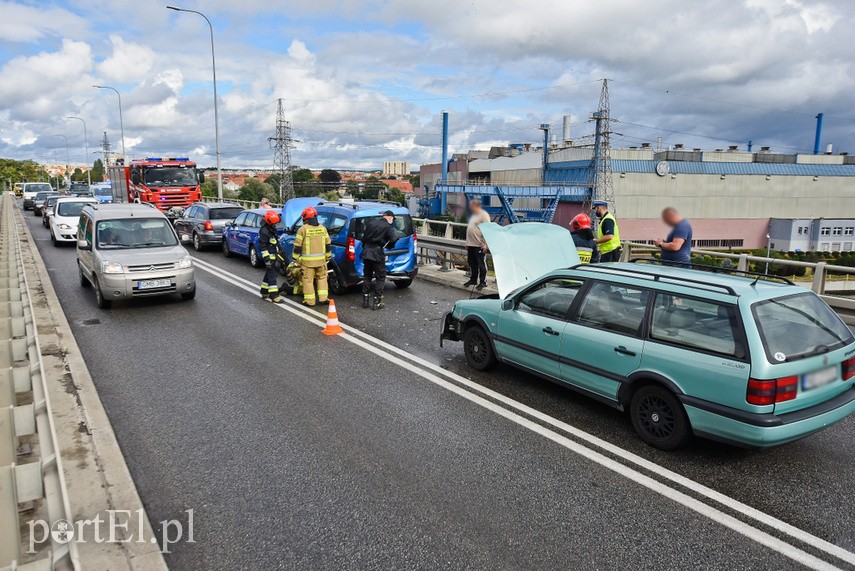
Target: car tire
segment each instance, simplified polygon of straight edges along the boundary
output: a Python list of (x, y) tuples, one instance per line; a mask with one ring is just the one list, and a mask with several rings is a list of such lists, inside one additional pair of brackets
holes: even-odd
[(203, 246), (201, 242), (201, 240), (198, 234), (194, 232), (192, 236), (192, 241), (194, 249), (198, 252), (203, 250)]
[(490, 339), (485, 330), (480, 325), (473, 325), (466, 329), (463, 337), (464, 347), (464, 352), (468, 365), (474, 369), (480, 371), (485, 371), (494, 367), (497, 361)]
[(93, 287), (95, 291), (96, 301), (97, 305), (99, 309), (111, 309), (112, 301), (105, 298), (98, 282), (97, 278), (93, 278)]
[(49, 227), (45, 218), (43, 218), (42, 221), (42, 225), (46, 228), (48, 228)]
[(39, 216), (40, 215), (40, 211), (38, 211), (34, 209), (33, 211), (33, 215), (35, 216)]
[(692, 435), (690, 424), (688, 418), (682, 405), (673, 393), (659, 385), (651, 384), (640, 388), (634, 393), (630, 402), (630, 414), (633, 426), (636, 431), (643, 441), (656, 448), (663, 450), (673, 450), (686, 444)]
[(250, 244), (249, 249), (249, 258), (250, 262), (253, 267), (258, 268), (265, 267), (263, 262), (258, 254), (256, 247), (252, 244)]
[(90, 281), (88, 280), (84, 274), (80, 265), (79, 261), (78, 260), (78, 268), (79, 274), (80, 286), (84, 288), (89, 288), (91, 285)]
[(403, 289), (407, 288), (412, 284), (413, 280), (410, 278), (411, 279), (401, 280), (397, 280), (393, 282), (395, 286), (399, 289)]
[(228, 241), (224, 235), (222, 244), (223, 244), (222, 248), (224, 256), (228, 258), (232, 257), (232, 253), (229, 247), (228, 242)]
[(56, 238), (51, 228), (51, 241), (52, 241), (54, 246), (58, 248), (60, 245), (59, 241)]
[(328, 265), (328, 285), (329, 295), (336, 297), (345, 294), (348, 288), (346, 284), (344, 284), (337, 264), (332, 259)]
[(194, 286), (194, 289), (189, 292), (182, 293), (180, 294), (183, 300), (188, 301), (192, 300), (195, 298), (196, 294), (196, 289)]

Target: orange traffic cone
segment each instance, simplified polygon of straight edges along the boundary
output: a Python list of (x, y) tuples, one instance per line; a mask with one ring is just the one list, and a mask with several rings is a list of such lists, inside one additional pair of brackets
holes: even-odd
[(329, 302), (328, 315), (326, 323), (326, 326), (322, 332), (327, 335), (338, 335), (344, 332), (339, 323), (334, 300), (330, 299)]

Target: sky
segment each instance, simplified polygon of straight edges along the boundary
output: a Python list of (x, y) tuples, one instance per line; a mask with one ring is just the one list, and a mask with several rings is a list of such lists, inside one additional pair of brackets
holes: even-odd
[[(551, 123), (553, 136), (560, 139), (563, 116), (570, 115), (571, 140), (586, 143), (595, 130), (589, 116), (597, 108), (603, 77), (609, 80), (615, 147), (627, 147), (646, 142), (710, 149), (752, 143), (783, 152), (812, 152), (816, 113), (825, 113), (824, 145), (855, 153), (855, 40), (855, 3), (850, 0), (647, 0), (431, 0), (294, 0), (174, 0), (181, 7), (204, 12), (214, 28), (222, 166), (227, 167), (270, 167), (274, 156), (267, 138), (274, 134), (278, 98), (293, 129), (292, 164), (313, 168), (380, 168), (386, 160), (406, 160), (415, 165), (440, 161), (441, 111), (450, 112), (450, 152), (541, 140), (540, 123)], [(83, 0), (48, 2), (0, 0), (0, 156), (64, 163), (66, 136), (72, 164), (85, 161), (83, 124), (67, 116), (80, 116), (87, 123), (91, 162), (105, 130), (114, 149), (122, 149), (117, 94), (91, 86), (108, 85), (121, 91), (126, 149), (131, 156), (189, 156), (206, 167), (216, 162), (209, 25), (200, 15), (167, 10), (166, 3), (147, 0)]]

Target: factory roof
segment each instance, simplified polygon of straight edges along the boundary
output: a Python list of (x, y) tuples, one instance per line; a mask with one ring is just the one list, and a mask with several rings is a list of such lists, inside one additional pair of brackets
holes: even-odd
[[(668, 161), (670, 174), (744, 175), (807, 176), (834, 176), (838, 177), (849, 176), (855, 177), (855, 164), (832, 165), (828, 164), (794, 164), (738, 162), (674, 161)], [(550, 162), (547, 179), (553, 181), (566, 180), (567, 175), (574, 179), (580, 173), (575, 171), (588, 170), (591, 161), (570, 161), (568, 162)], [(656, 167), (659, 161), (651, 160), (636, 160), (612, 159), (612, 171), (616, 173), (656, 173)]]

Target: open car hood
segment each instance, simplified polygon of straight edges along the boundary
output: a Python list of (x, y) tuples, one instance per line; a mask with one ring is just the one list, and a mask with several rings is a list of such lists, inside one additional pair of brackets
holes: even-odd
[(304, 197), (302, 198), (294, 198), (286, 202), (282, 210), (282, 219), (285, 228), (291, 228), (297, 221), (300, 217), (304, 209), (310, 206), (316, 206), (325, 201), (321, 198), (315, 197)]
[(528, 222), (501, 226), (495, 223), (484, 223), (479, 226), (488, 245), (493, 262), (500, 297), (504, 298), (509, 293), (556, 269), (566, 268), (579, 264), (580, 260), (569, 231), (561, 226), (545, 223)]

